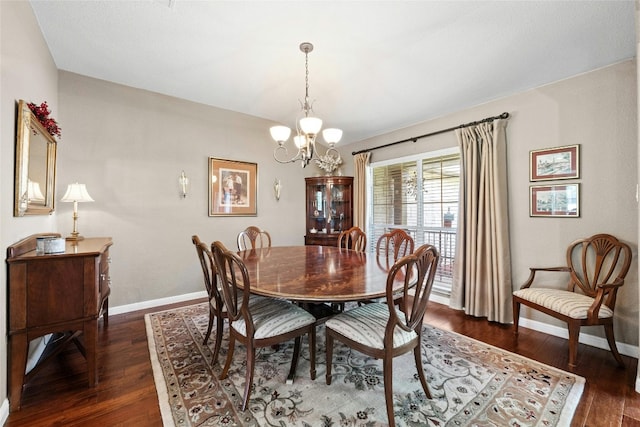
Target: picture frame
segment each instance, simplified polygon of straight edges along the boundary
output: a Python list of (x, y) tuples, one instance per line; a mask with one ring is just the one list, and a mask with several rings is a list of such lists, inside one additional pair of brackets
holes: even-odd
[(209, 216), (257, 216), (257, 163), (223, 159), (209, 157)]
[(538, 181), (552, 180), (575, 179), (580, 177), (580, 149), (579, 145), (566, 146), (536, 150), (530, 151), (530, 182)]
[(580, 183), (572, 184), (550, 185), (534, 185), (530, 186), (530, 217), (552, 217), (575, 218), (580, 216)]

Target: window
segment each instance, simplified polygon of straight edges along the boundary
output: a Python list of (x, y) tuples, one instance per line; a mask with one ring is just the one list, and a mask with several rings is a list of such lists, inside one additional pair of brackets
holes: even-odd
[(440, 260), (433, 290), (449, 295), (451, 288), (455, 252), (460, 173), (460, 156), (457, 148), (425, 154), (421, 156), (371, 164), (369, 168), (370, 191), (368, 217), (369, 242), (373, 249), (379, 237), (393, 228), (401, 228), (408, 232), (414, 239), (416, 247), (426, 243), (436, 246), (440, 253)]

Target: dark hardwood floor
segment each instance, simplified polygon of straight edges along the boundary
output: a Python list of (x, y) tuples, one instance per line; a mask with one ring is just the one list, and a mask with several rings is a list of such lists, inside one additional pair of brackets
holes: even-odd
[[(149, 356), (143, 314), (173, 307), (168, 306), (109, 317), (109, 327), (100, 326), (99, 345), (99, 385), (91, 390), (86, 384), (86, 364), (78, 351), (71, 348), (60, 355), (47, 366), (24, 388), (22, 410), (10, 413), (6, 427), (27, 426), (31, 427), (46, 426), (161, 426), (162, 424)], [(611, 354), (607, 351), (580, 344), (578, 366), (574, 372), (586, 378), (586, 386), (571, 426), (640, 426), (640, 395), (634, 391), (637, 365), (637, 359), (625, 357), (626, 369), (618, 368)], [(484, 319), (471, 318), (440, 304), (430, 303), (426, 321), (439, 328), (451, 330), (562, 369), (568, 370), (568, 345), (566, 340), (522, 328), (518, 342), (514, 337), (512, 327), (488, 322)]]

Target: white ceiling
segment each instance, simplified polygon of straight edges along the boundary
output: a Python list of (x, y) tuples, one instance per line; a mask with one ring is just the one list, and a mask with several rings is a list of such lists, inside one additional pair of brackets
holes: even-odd
[(58, 69), (64, 70), (248, 114), (294, 126), (305, 90), (304, 54), (297, 48), (302, 41), (312, 42), (316, 48), (309, 55), (309, 83), (315, 114), (324, 120), (324, 126), (344, 129), (343, 143), (354, 142), (637, 56), (635, 53), (634, 1), (238, 1), (143, 0), (135, 1), (86, 1), (30, 0)]

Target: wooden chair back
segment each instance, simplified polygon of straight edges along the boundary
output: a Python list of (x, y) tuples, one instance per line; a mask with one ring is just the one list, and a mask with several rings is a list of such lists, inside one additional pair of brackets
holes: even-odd
[(237, 239), (237, 245), (239, 251), (250, 249), (262, 248), (271, 247), (271, 239), (270, 235), (267, 231), (263, 230), (258, 227), (254, 226), (250, 226), (238, 234)]
[(402, 229), (394, 229), (389, 232), (382, 235), (378, 240), (376, 246), (376, 253), (378, 256), (383, 255), (390, 256), (395, 261), (404, 256), (408, 255), (414, 251), (414, 241), (412, 237)]
[(360, 252), (365, 252), (367, 247), (367, 236), (359, 227), (355, 226), (347, 230), (342, 231), (339, 235), (338, 240), (338, 247), (345, 249), (349, 249), (354, 250)]
[(227, 313), (227, 318), (231, 321), (235, 321), (244, 315), (248, 330), (248, 334), (253, 323), (250, 311), (247, 309), (250, 292), (250, 279), (244, 262), (233, 252), (228, 250), (221, 241), (217, 241), (212, 244), (212, 252), (219, 279), (223, 302), (225, 305)]
[[(390, 316), (387, 326), (385, 337), (385, 345), (391, 345), (393, 340), (393, 330), (398, 326), (406, 331), (413, 330), (420, 335), (423, 320), (433, 285), (439, 260), (439, 253), (436, 247), (432, 245), (426, 244), (421, 246), (414, 252), (399, 259), (391, 268), (388, 274), (386, 302), (389, 308)], [(401, 307), (393, 301), (398, 298), (398, 293), (393, 291), (398, 279), (402, 280), (404, 285), (401, 295), (402, 300), (407, 303)]]
[[(571, 279), (567, 289), (574, 292), (577, 288), (587, 296), (594, 297), (598, 294), (597, 288), (602, 285), (623, 283), (629, 270), (632, 258), (631, 248), (627, 244), (620, 241), (614, 236), (606, 234), (598, 234), (587, 238), (576, 240), (568, 247), (566, 256)], [(603, 303), (613, 310), (615, 306), (616, 297), (618, 288), (614, 288), (612, 292), (608, 293), (607, 300)]]
[[(192, 235), (192, 241), (195, 247), (202, 270), (204, 283), (209, 299), (221, 299), (217, 288), (217, 280), (215, 266), (211, 252), (207, 245), (201, 241), (197, 235)], [(218, 308), (221, 305), (217, 305)]]

